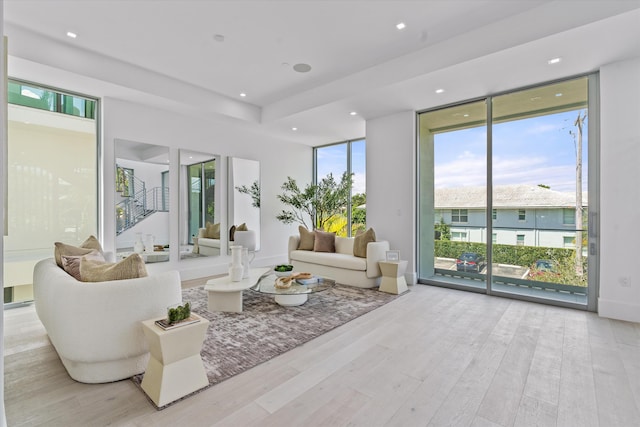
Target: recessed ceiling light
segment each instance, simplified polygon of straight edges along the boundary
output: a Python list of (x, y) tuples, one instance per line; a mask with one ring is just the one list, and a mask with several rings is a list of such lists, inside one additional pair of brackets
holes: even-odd
[(71, 38), (76, 38), (77, 36), (77, 34), (73, 32), (70, 32), (70, 31), (66, 33), (67, 36)]
[(556, 97), (560, 97), (564, 95), (561, 93), (556, 93), (555, 95)]
[(406, 24), (403, 22), (401, 22), (397, 24), (396, 27), (399, 30), (401, 30), (406, 28)]
[(464, 114), (463, 117), (469, 117), (469, 114)]
[(242, 97), (246, 97), (247, 96), (246, 93), (242, 92), (244, 93), (240, 93), (239, 96)]
[(303, 63), (297, 63), (299, 64), (295, 64), (293, 67), (294, 70), (300, 73), (305, 73), (310, 71), (311, 70), (311, 66), (309, 64)]
[(553, 58), (547, 61), (549, 65), (556, 64), (560, 62), (561, 62), (562, 58), (559, 57)]
[(358, 115), (357, 114), (357, 112), (353, 111), (352, 110), (349, 114), (352, 116)]
[(296, 127), (292, 127), (291, 129), (292, 131), (296, 131), (299, 129)]
[(435, 90), (435, 93), (440, 94), (444, 92), (444, 89), (439, 89)]

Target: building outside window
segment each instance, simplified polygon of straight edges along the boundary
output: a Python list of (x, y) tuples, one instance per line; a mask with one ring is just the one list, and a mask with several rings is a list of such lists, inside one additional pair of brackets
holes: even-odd
[(567, 208), (563, 209), (563, 224), (566, 225), (575, 225), (575, 209), (565, 209)]
[(525, 242), (525, 235), (523, 234), (518, 234), (516, 237), (516, 245), (519, 246), (524, 246)]
[(467, 241), (467, 232), (453, 231), (451, 233), (451, 240), (454, 241), (458, 241), (462, 242)]
[(466, 209), (452, 209), (452, 223), (467, 223), (468, 221), (468, 210)]
[(526, 219), (526, 211), (525, 209), (522, 209), (518, 210), (518, 220), (521, 221), (525, 221)]
[(52, 256), (54, 242), (58, 241), (78, 246), (91, 235), (98, 236), (98, 132), (96, 119), (97, 101), (86, 97), (65, 93), (35, 84), (10, 80), (8, 87), (8, 141), (7, 146), (8, 234), (4, 239), (4, 269), (5, 303), (33, 300), (32, 282), (34, 265), (38, 261)]

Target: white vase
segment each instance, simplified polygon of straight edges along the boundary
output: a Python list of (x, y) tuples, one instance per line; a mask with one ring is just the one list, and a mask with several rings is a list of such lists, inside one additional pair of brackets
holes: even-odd
[(241, 251), (242, 247), (240, 246), (231, 246), (230, 249), (231, 249), (232, 261), (229, 268), (229, 275), (232, 281), (236, 282), (242, 280), (243, 274), (242, 255)]
[(136, 233), (136, 240), (134, 243), (134, 252), (140, 254), (144, 252), (144, 245), (142, 241), (142, 234), (140, 233)]
[(250, 264), (249, 259), (248, 248), (244, 247), (243, 246), (241, 251), (242, 255), (241, 257), (243, 268), (243, 273), (242, 278), (245, 279), (249, 277), (249, 272)]

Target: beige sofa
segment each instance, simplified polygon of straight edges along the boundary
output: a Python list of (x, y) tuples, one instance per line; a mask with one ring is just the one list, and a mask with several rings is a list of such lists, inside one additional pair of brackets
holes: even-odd
[(176, 270), (140, 278), (90, 283), (78, 281), (58, 266), (52, 257), (38, 262), (34, 268), (33, 288), (36, 312), (44, 326), (50, 339), (69, 375), (77, 381), (85, 383), (102, 383), (125, 379), (145, 371), (149, 355), (147, 344), (140, 321), (166, 316), (168, 306), (182, 301), (180, 276)]
[(306, 250), (298, 250), (300, 235), (294, 235), (289, 237), (288, 248), (289, 263), (294, 266), (294, 271), (305, 272), (332, 279), (341, 284), (363, 288), (379, 287), (381, 273), (377, 262), (385, 259), (389, 246), (387, 241), (368, 242), (366, 258), (357, 257), (353, 255), (354, 238), (335, 237), (335, 253), (323, 252), (317, 252)]

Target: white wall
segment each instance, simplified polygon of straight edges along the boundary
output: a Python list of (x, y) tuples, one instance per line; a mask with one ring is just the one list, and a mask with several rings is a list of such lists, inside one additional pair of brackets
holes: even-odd
[(257, 130), (240, 121), (237, 125), (219, 121), (214, 117), (207, 121), (106, 97), (102, 102), (102, 121), (103, 126), (102, 145), (104, 185), (101, 232), (105, 250), (115, 251), (114, 172), (114, 139), (122, 139), (170, 147), (170, 262), (148, 264), (149, 272), (178, 269), (183, 280), (226, 273), (230, 259), (228, 255), (198, 259), (179, 260), (179, 234), (178, 154), (180, 148), (190, 150), (221, 155), (219, 181), (222, 191), (221, 200), (227, 201), (227, 156), (233, 156), (260, 161), (262, 188), (261, 213), (261, 248), (253, 265), (269, 265), (286, 261), (288, 236), (297, 233), (297, 225), (283, 225), (274, 218), (283, 207), (275, 196), (281, 192), (280, 187), (289, 175), (303, 185), (312, 180), (312, 148), (301, 144), (293, 144), (266, 137)]
[(600, 230), (600, 290), (598, 303), (600, 316), (632, 321), (640, 322), (640, 278), (635, 258), (640, 240), (640, 128), (638, 124), (640, 117), (640, 57), (633, 60), (610, 64), (601, 68), (600, 73), (601, 111), (601, 191), (600, 195), (601, 207)]
[(414, 284), (417, 278), (415, 261), (416, 235), (416, 159), (415, 151), (416, 141), (416, 112), (407, 111), (367, 121), (366, 126), (367, 215), (367, 226), (375, 229), (377, 240), (389, 240), (391, 249), (400, 251), (401, 259), (408, 260), (407, 283)]
[[(4, 168), (6, 160), (6, 108), (2, 108), (0, 112), (0, 163), (2, 171), (0, 174), (0, 202), (3, 206), (0, 217), (0, 234), (3, 236), (5, 231), (5, 192), (6, 178)], [(0, 318), (0, 426), (6, 426), (6, 419), (4, 405), (4, 329), (3, 321), (4, 316), (4, 294), (0, 296), (3, 306)], [(0, 45), (0, 83), (0, 102), (5, 106), (6, 92), (6, 84), (4, 83), (7, 76), (6, 67), (4, 41)], [(3, 243), (4, 237), (0, 240), (0, 290), (4, 287), (3, 279), (4, 271)], [(0, 0), (0, 35), (4, 35), (4, 21), (3, 17), (4, 1)]]

